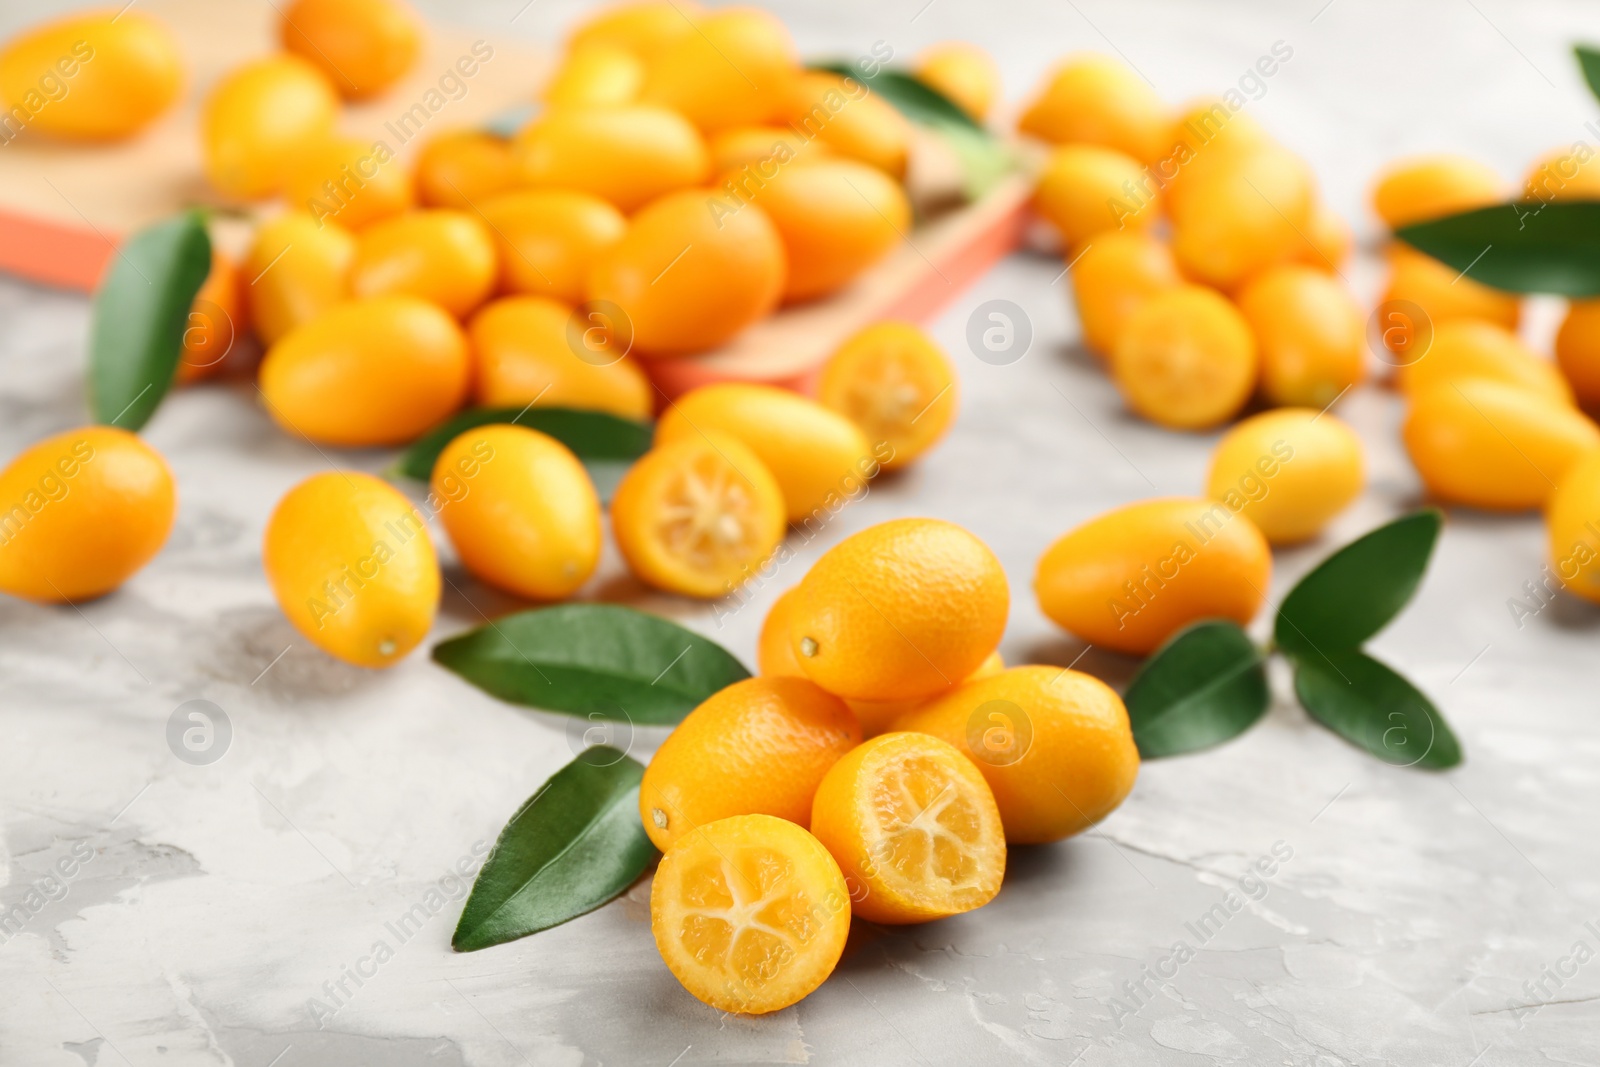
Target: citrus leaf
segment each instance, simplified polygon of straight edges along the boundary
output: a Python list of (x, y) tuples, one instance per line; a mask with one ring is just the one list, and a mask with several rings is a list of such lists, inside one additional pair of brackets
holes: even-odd
[(1600, 51), (1583, 45), (1576, 45), (1574, 50), (1585, 80), (1591, 91), (1596, 97), (1600, 99)]
[(986, 130), (967, 113), (942, 93), (905, 71), (880, 66), (875, 73), (868, 74), (845, 60), (813, 64), (812, 69), (835, 73), (858, 81), (896, 108), (909, 120), (925, 126), (955, 125), (988, 135)]
[(1166, 641), (1140, 668), (1123, 696), (1141, 758), (1151, 759), (1197, 751), (1230, 740), (1257, 722), (1267, 710), (1270, 699), (1263, 654), (1235, 623), (1225, 620), (1206, 620), (1190, 625)]
[(1362, 536), (1328, 557), (1308, 574), (1283, 599), (1275, 625), (1275, 641), (1280, 648), (1295, 659), (1318, 657), (1356, 648), (1384, 627), (1409, 601), (1422, 579), (1442, 525), (1442, 514), (1434, 508), (1401, 517)]
[(652, 725), (672, 725), (712, 694), (751, 675), (742, 664), (719, 645), (670, 621), (622, 605), (591, 603), (572, 603), (514, 614), (434, 646), (433, 659), (474, 685), (505, 701), (547, 710)]
[(1017, 166), (1016, 158), (1002, 142), (983, 131), (975, 131), (965, 127), (948, 124), (935, 128), (935, 134), (942, 137), (961, 162), (963, 178), (963, 192), (969, 202), (979, 200)]
[(603, 501), (607, 502), (628, 466), (651, 447), (652, 425), (605, 412), (558, 407), (478, 408), (462, 412), (416, 441), (401, 457), (395, 468), (401, 475), (422, 481), (429, 480), (438, 457), (454, 438), (471, 429), (489, 424), (512, 423), (540, 431), (562, 442), (584, 463)]
[(1600, 200), (1532, 200), (1489, 206), (1459, 214), (1407, 225), (1396, 230), (1396, 236), (1414, 247), (1479, 282), (1502, 290), (1580, 296), (1600, 295)]
[(547, 929), (598, 908), (626, 890), (658, 854), (640, 823), (637, 795), (644, 767), (616, 749), (600, 745), (587, 749), (553, 776), (514, 815), (501, 832), (473, 886), (452, 937), (452, 947), (463, 952), (479, 950)]
[(944, 140), (961, 164), (963, 177), (962, 190), (969, 201), (979, 199), (1018, 165), (1016, 158), (1006, 145), (941, 92), (907, 72), (884, 67), (869, 76), (847, 61), (820, 63), (813, 68), (849, 77), (861, 83), (899, 111), (910, 121), (927, 128)]
[(89, 392), (95, 421), (137, 431), (146, 424), (174, 382), (193, 301), (210, 271), (211, 246), (203, 215), (191, 210), (135, 233), (120, 246), (94, 296), (89, 345)]
[(1296, 662), (1295, 687), (1299, 700), (1315, 720), (1349, 741), (1393, 765), (1443, 769), (1460, 764), (1462, 757), (1459, 742), (1442, 716), (1428, 698), (1398, 673), (1360, 650), (1342, 650), (1321, 658)]

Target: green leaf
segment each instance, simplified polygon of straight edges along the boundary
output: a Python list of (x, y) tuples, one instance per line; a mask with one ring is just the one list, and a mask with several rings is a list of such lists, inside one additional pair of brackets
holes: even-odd
[(190, 211), (137, 232), (121, 245), (93, 299), (89, 349), (89, 387), (91, 407), (96, 421), (136, 431), (146, 424), (174, 382), (192, 303), (210, 271), (211, 245), (202, 213)]
[(1129, 685), (1124, 698), (1141, 758), (1152, 759), (1200, 750), (1227, 741), (1247, 730), (1266, 713), (1270, 700), (1264, 660), (1259, 649), (1235, 623), (1225, 620), (1204, 620), (1187, 627), (1169, 639), (1142, 666)]
[(654, 725), (672, 725), (718, 690), (751, 676), (740, 662), (719, 645), (668, 620), (617, 604), (573, 603), (514, 614), (436, 645), (432, 656), (437, 662), (502, 700), (546, 710)]
[(1459, 742), (1440, 713), (1423, 693), (1386, 665), (1358, 650), (1344, 650), (1323, 658), (1296, 662), (1294, 687), (1301, 702), (1314, 719), (1347, 740), (1393, 765), (1443, 769), (1460, 764), (1462, 757)]
[(1395, 231), (1397, 237), (1477, 281), (1504, 291), (1550, 293), (1579, 297), (1600, 295), (1600, 200), (1534, 200), (1510, 202), (1404, 226)]
[(598, 746), (589, 748), (553, 776), (513, 816), (499, 836), (475, 882), (452, 937), (452, 947), (463, 952), (479, 950), (547, 929), (598, 908), (626, 890), (658, 854), (641, 825), (638, 808), (638, 791), (644, 767), (614, 748)]
[(1574, 50), (1584, 77), (1591, 91), (1596, 97), (1600, 99), (1600, 51), (1583, 45), (1576, 45)]
[(404, 476), (423, 481), (429, 480), (439, 455), (454, 438), (470, 429), (495, 423), (512, 423), (540, 431), (562, 442), (584, 463), (603, 501), (608, 501), (629, 465), (651, 448), (653, 425), (604, 412), (556, 407), (478, 408), (460, 413), (413, 444), (401, 457), (395, 469)]
[(816, 64), (813, 69), (831, 72), (855, 79), (900, 111), (907, 119), (934, 132), (945, 141), (962, 165), (964, 193), (970, 201), (979, 199), (1018, 164), (1008, 147), (945, 95), (906, 71), (882, 67), (870, 76), (847, 61)]
[(1016, 159), (1004, 143), (984, 132), (976, 132), (961, 126), (946, 125), (935, 128), (934, 132), (945, 140), (962, 164), (963, 192), (969, 202), (979, 200), (1016, 167)]
[(1322, 656), (1356, 648), (1383, 628), (1411, 598), (1420, 583), (1440, 531), (1443, 515), (1434, 508), (1406, 515), (1372, 531), (1335, 552), (1304, 577), (1282, 601), (1274, 628), (1276, 645), (1296, 659)]
[(812, 65), (812, 69), (834, 73), (854, 79), (881, 96), (910, 120), (924, 126), (956, 125), (987, 135), (987, 131), (967, 113), (942, 93), (905, 71), (881, 66), (870, 75), (848, 61), (832, 61)]

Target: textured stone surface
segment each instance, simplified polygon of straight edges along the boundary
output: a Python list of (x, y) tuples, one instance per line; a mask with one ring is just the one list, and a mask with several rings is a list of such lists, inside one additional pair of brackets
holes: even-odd
[[(259, 531), (277, 496), (327, 461), (272, 427), (247, 383), (191, 389), (169, 400), (146, 434), (170, 459), (182, 487), (178, 528), (164, 553), (120, 592), (74, 611), (0, 601), (0, 904), (9, 912), (75, 846), (94, 853), (0, 945), (0, 1061), (22, 1064), (479, 1065), (624, 1063), (1467, 1064), (1593, 1063), (1600, 1024), (1600, 962), (1576, 963), (1575, 942), (1600, 952), (1596, 666), (1600, 611), (1563, 599), (1517, 627), (1506, 604), (1544, 565), (1538, 518), (1454, 513), (1416, 603), (1374, 646), (1436, 698), (1463, 737), (1468, 762), (1445, 776), (1383, 766), (1309, 723), (1278, 676), (1273, 710), (1248, 736), (1211, 753), (1147, 765), (1130, 800), (1098, 830), (1058, 846), (1014, 850), (1004, 892), (982, 912), (917, 929), (859, 928), (836, 975), (803, 1004), (764, 1019), (724, 1018), (685, 995), (658, 960), (648, 932), (648, 880), (606, 908), (536, 937), (467, 956), (448, 949), (461, 889), (449, 876), (570, 753), (567, 719), (500, 705), (417, 656), (383, 675), (337, 665), (301, 641), (277, 612), (260, 574)], [(808, 54), (855, 54), (887, 40), (902, 58), (939, 37), (969, 37), (1002, 55), (1014, 97), (1060, 52), (1120, 48), (1171, 101), (1226, 88), (1278, 39), (1295, 51), (1251, 111), (1315, 165), (1329, 200), (1373, 239), (1361, 202), (1373, 168), (1399, 151), (1469, 150), (1514, 177), (1538, 151), (1583, 137), (1594, 110), (1564, 49), (1584, 24), (1578, 4), (1333, 4), (1031, 3), (902, 0), (881, 4), (781, 4)], [(962, 370), (962, 419), (938, 452), (844, 511), (739, 611), (715, 610), (643, 593), (610, 553), (586, 595), (664, 611), (752, 660), (760, 615), (821, 551), (850, 532), (892, 516), (926, 513), (966, 524), (996, 548), (1014, 582), (1007, 660), (1069, 664), (1084, 650), (1041, 618), (1028, 588), (1035, 557), (1061, 531), (1114, 504), (1200, 488), (1210, 437), (1173, 435), (1129, 419), (1078, 338), (1056, 261), (1019, 255), (958, 299), (935, 327)], [(85, 420), (81, 382), (87, 310), (81, 298), (0, 281), (0, 452)], [(1321, 545), (1278, 554), (1274, 597), (1333, 545), (1417, 503), (1418, 484), (1398, 447), (1395, 398), (1367, 389), (1340, 405), (1369, 446), (1372, 488)], [(978, 362), (964, 343), (968, 313), (994, 297), (1019, 303), (1035, 327), (1032, 351), (1007, 368)], [(199, 697), (223, 707), (235, 731), (226, 757), (204, 768), (175, 760), (164, 738), (174, 708)], [(515, 606), (452, 568), (436, 639)], [(1276, 845), (1281, 857), (1260, 898), (1201, 930), (1201, 919)], [(311, 1003), (383, 941), (390, 953), (322, 1026)], [(501, 33), (524, 0), (432, 5)], [(521, 12), (513, 31), (552, 36), (576, 6), (539, 2)], [(1092, 649), (1078, 665), (1121, 685), (1134, 664)], [(1346, 272), (1365, 300), (1379, 283), (1370, 250)], [(390, 457), (372, 451), (335, 458), (376, 472)], [(426, 915), (403, 942), (391, 927), (406, 913)], [(1535, 308), (1532, 334), (1548, 336), (1552, 309)], [(633, 747), (642, 759), (660, 738), (640, 730)]]

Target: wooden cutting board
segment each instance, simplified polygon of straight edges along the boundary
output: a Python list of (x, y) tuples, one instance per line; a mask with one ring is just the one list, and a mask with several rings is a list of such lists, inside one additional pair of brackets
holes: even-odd
[[(189, 67), (183, 99), (159, 121), (129, 141), (94, 146), (53, 142), (29, 129), (0, 149), (0, 269), (35, 281), (85, 291), (93, 289), (120, 238), (141, 227), (190, 206), (238, 208), (245, 218), (219, 218), (218, 242), (229, 251), (241, 251), (253, 215), (275, 211), (275, 205), (229, 203), (210, 187), (201, 170), (198, 120), (201, 103), (222, 75), (245, 61), (278, 52), (278, 11), (266, 0), (139, 0), (140, 10), (165, 22), (178, 38)], [(345, 107), (340, 128), (351, 135), (383, 141), (404, 157), (433, 135), (450, 128), (479, 126), (508, 109), (529, 102), (550, 68), (549, 52), (524, 42), (491, 39), (492, 57), (481, 63), (458, 100), (440, 93), (443, 102), (420, 126), (401, 129), (395, 124), (428, 94), (480, 36), (435, 26), (412, 73), (380, 98)]]
[[(140, 0), (140, 9), (162, 20), (177, 34), (190, 68), (184, 98), (170, 113), (131, 141), (94, 146), (57, 143), (28, 130), (0, 150), (0, 270), (48, 284), (91, 292), (124, 235), (189, 206), (219, 207), (213, 232), (221, 248), (241, 254), (256, 218), (280, 210), (279, 205), (229, 203), (210, 188), (201, 170), (198, 125), (199, 106), (217, 80), (241, 62), (277, 51), (277, 9), (267, 0)], [(848, 289), (827, 299), (778, 312), (718, 351), (689, 358), (652, 361), (647, 368), (668, 397), (713, 381), (744, 380), (809, 390), (819, 364), (856, 330), (887, 317), (925, 321), (1018, 244), (1022, 234), (1029, 183), (1020, 176), (1004, 182), (979, 203), (944, 213), (912, 231), (903, 245)], [(446, 129), (481, 126), (527, 106), (552, 68), (552, 51), (515, 40), (489, 39), (494, 54), (467, 83), (466, 93), (431, 112), (421, 132), (396, 126), (481, 37), (446, 27), (431, 27), (424, 53), (411, 75), (379, 99), (346, 106), (340, 125), (348, 134), (382, 141), (406, 158), (425, 140)]]

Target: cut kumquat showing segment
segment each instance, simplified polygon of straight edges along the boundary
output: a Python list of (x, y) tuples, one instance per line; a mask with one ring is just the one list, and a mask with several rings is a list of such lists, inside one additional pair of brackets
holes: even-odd
[(705, 598), (720, 597), (741, 584), (763, 564), (779, 544), (786, 526), (782, 492), (772, 474), (750, 449), (724, 434), (698, 434), (655, 448), (631, 467), (619, 485), (611, 505), (613, 530), (621, 553), (638, 579), (667, 591)]
[(959, 392), (949, 359), (925, 332), (908, 322), (875, 323), (858, 333), (837, 350), (824, 368), (819, 388), (820, 402), (855, 422), (866, 435), (884, 469), (903, 468), (929, 449), (943, 436), (955, 418)]
[(659, 952), (678, 981), (701, 1001), (724, 1011), (760, 1014), (791, 1006), (821, 985), (839, 961), (850, 927), (850, 902), (840, 867), (816, 838), (792, 822), (766, 815), (741, 815), (702, 825), (667, 851), (655, 875), (651, 896), (651, 925)]
[(899, 924), (927, 921), (972, 910), (990, 901), (1000, 889), (1006, 862), (1005, 834), (993, 796), (977, 766), (950, 744), (930, 735), (900, 732), (884, 734), (855, 748), (828, 771), (813, 801), (812, 830), (843, 868), (857, 915), (874, 922)]

